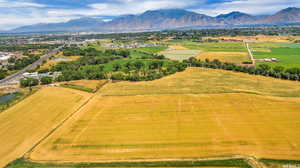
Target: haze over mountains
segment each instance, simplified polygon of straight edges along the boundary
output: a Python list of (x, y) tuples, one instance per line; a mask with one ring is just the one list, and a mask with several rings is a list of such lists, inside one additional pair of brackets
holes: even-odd
[(224, 27), (250, 25), (273, 24), (281, 24), (300, 23), (300, 8), (291, 7), (281, 10), (273, 15), (263, 16), (256, 16), (236, 11), (226, 14), (224, 14), (214, 17), (209, 16), (181, 9), (168, 9), (147, 11), (139, 15), (128, 15), (117, 17), (111, 21), (105, 22), (98, 18), (83, 18), (67, 21), (69, 22), (45, 24), (40, 24), (25, 26), (13, 30), (10, 32), (20, 32), (24, 33), (37, 32), (89, 32), (93, 31), (98, 32), (142, 31), (151, 30), (174, 29), (183, 28), (193, 28)]

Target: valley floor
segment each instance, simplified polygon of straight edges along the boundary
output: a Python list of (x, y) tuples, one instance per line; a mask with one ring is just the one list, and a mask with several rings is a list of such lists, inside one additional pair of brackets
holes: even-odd
[[(93, 94), (83, 92), (65, 88), (53, 87), (46, 87), (0, 115), (0, 137), (7, 136), (7, 142), (1, 138), (0, 144), (13, 144), (6, 150), (0, 150), (6, 158), (0, 160), (3, 164), (22, 156), (27, 151), (26, 158), (40, 164), (48, 163), (81, 162), (93, 162), (140, 161), (170, 159), (187, 159), (239, 155), (273, 159), (300, 160), (300, 137), (297, 133), (300, 126), (299, 118), (300, 100), (300, 86), (298, 82), (288, 81), (227, 71), (199, 68), (190, 68), (185, 71), (159, 80), (148, 82), (123, 82), (109, 83)], [(24, 139), (30, 139), (25, 147), (21, 145), (13, 146), (17, 143), (24, 143)], [(18, 153), (10, 153), (12, 148), (21, 149)], [(11, 137), (20, 137), (20, 140), (8, 139)], [(30, 150), (39, 140), (43, 140), (31, 150)], [(244, 167), (230, 164), (229, 167)], [(18, 120), (16, 116), (22, 116)], [(31, 123), (37, 123), (38, 127)]]

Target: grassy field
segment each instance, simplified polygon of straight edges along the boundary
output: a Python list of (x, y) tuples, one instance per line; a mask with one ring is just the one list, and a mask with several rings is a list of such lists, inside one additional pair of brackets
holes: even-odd
[(221, 42), (203, 43), (198, 43), (194, 42), (192, 43), (183, 43), (183, 46), (189, 49), (194, 50), (198, 50), (210, 52), (245, 52), (247, 51), (242, 42)]
[(296, 133), (300, 125), (299, 120), (300, 98), (272, 97), (273, 96), (295, 96), (300, 97), (300, 87), (298, 83), (294, 82), (230, 72), (219, 70), (214, 70), (198, 68), (191, 68), (184, 72), (158, 80), (150, 82), (121, 82), (108, 84), (78, 113), (69, 120), (62, 128), (58, 130), (42, 143), (29, 155), (32, 160), (52, 160), (81, 162), (129, 160), (175, 158), (188, 158), (218, 156), (236, 154), (255, 156), (260, 158), (283, 159), (300, 159), (300, 147), (299, 134)]
[(79, 81), (74, 81), (64, 82), (58, 83), (64, 87), (72, 88), (74, 89), (90, 92), (95, 92), (108, 81), (104, 80), (77, 80)]
[(20, 157), (37, 143), (42, 138), (46, 135), (69, 115), (77, 109), (89, 96), (88, 94), (73, 90), (61, 88), (45, 87), (21, 102), (12, 107), (0, 114), (0, 143), (1, 147), (0, 152), (0, 168), (13, 160)]
[(197, 168), (252, 168), (242, 159), (234, 159), (214, 161), (192, 161), (194, 162), (188, 161), (164, 161), (142, 162), (124, 162), (102, 163), (48, 163), (42, 163), (32, 162), (27, 160), (23, 158), (16, 160), (4, 168), (59, 168), (74, 168), (72, 167), (79, 168), (116, 168), (114, 167), (123, 168), (147, 168), (151, 167), (160, 168), (186, 168), (190, 167)]
[(265, 63), (273, 66), (283, 66), (287, 68), (300, 67), (300, 48), (272, 48), (271, 47), (270, 52), (256, 51), (253, 52), (255, 59), (274, 58), (277, 58), (278, 62), (272, 63)]
[(251, 61), (249, 56), (247, 52), (206, 52), (199, 54), (197, 57), (198, 59), (203, 60), (207, 59), (212, 60), (217, 59), (223, 62), (228, 62), (233, 63), (240, 64), (244, 62), (249, 62)]
[(158, 53), (167, 49), (167, 47), (163, 46), (156, 46), (152, 47), (145, 47), (133, 49), (135, 50), (149, 53)]
[(169, 50), (166, 50), (162, 52), (159, 53), (165, 56), (165, 57), (170, 59), (175, 60), (181, 61), (187, 59), (191, 57), (196, 57), (200, 52), (199, 50), (195, 50), (181, 49), (174, 49), (170, 48)]

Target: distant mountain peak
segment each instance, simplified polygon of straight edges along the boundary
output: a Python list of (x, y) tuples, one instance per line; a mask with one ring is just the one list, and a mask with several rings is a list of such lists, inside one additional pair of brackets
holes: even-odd
[(282, 10), (273, 15), (267, 16), (253, 16), (243, 12), (235, 11), (226, 14), (222, 14), (216, 17), (213, 17), (182, 9), (168, 9), (150, 10), (138, 15), (123, 15), (118, 17), (114, 17), (114, 19), (104, 22), (102, 18), (85, 17), (71, 20), (67, 22), (46, 24), (39, 24), (20, 27), (11, 32), (20, 32), (24, 33), (29, 32), (74, 32), (87, 31), (110, 32), (133, 31), (142, 31), (170, 29), (185, 28), (196, 28), (219, 27), (219, 28), (231, 26), (269, 24), (296, 23), (300, 22), (300, 8), (291, 7)]
[(182, 9), (179, 9), (175, 8), (173, 9), (165, 9), (153, 10), (149, 10), (145, 12), (140, 16), (151, 16), (158, 15), (164, 17), (172, 18), (176, 18), (188, 15), (200, 15), (197, 13), (193, 12)]
[(294, 7), (289, 7), (280, 11), (281, 12), (288, 12), (299, 11), (300, 9), (300, 8)]
[(251, 15), (237, 11), (232, 11), (234, 12), (231, 12), (227, 14), (222, 14), (217, 16), (217, 18), (230, 19), (241, 17), (246, 17), (244, 16), (249, 17), (253, 17)]

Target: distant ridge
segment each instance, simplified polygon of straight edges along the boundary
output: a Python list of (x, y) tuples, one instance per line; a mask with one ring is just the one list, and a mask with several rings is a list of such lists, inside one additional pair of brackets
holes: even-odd
[(161, 30), (164, 29), (172, 29), (188, 27), (195, 27), (199, 28), (204, 27), (223, 27), (245, 25), (249, 26), (253, 25), (268, 24), (274, 24), (295, 23), (300, 22), (300, 8), (291, 7), (281, 10), (273, 15), (265, 16), (255, 16), (237, 11), (232, 12), (227, 14), (223, 14), (216, 17), (213, 17), (181, 9), (171, 9), (153, 10), (147, 11), (139, 15), (126, 15), (115, 18), (111, 21), (105, 22), (98, 18), (88, 18), (88, 17), (76, 19), (61, 23), (41, 24), (32, 25), (20, 27), (9, 32), (16, 33), (45, 32), (89, 32), (93, 31), (98, 32), (127, 31)]

